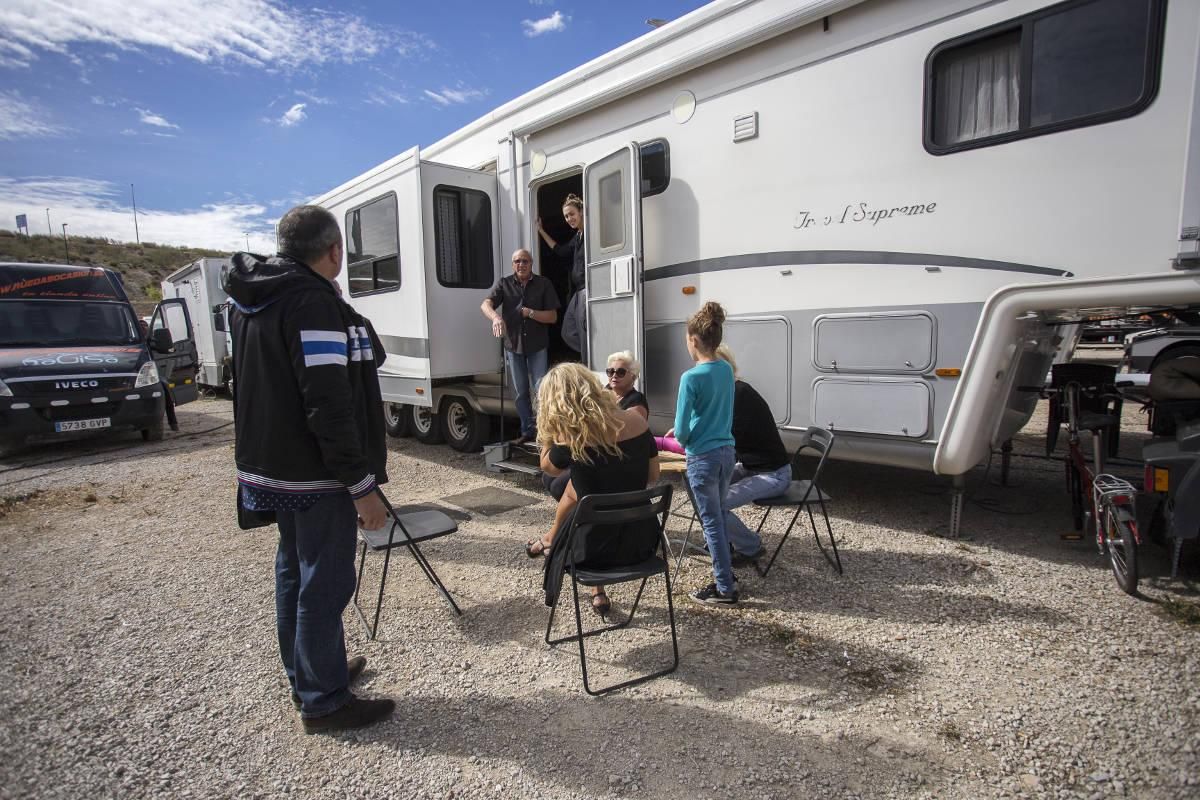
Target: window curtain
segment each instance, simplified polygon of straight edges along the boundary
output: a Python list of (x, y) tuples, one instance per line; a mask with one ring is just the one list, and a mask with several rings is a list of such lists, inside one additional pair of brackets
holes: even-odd
[(935, 141), (941, 145), (952, 145), (1015, 130), (1019, 123), (1019, 97), (1020, 31), (1014, 31), (962, 48), (957, 48), (939, 56), (935, 65), (935, 88), (934, 127)]
[(452, 285), (464, 283), (464, 268), (461, 249), (461, 226), (459, 200), (457, 193), (439, 192), (436, 196), (438, 227), (441, 235), (437, 244), (439, 258), (438, 263), (441, 282)]

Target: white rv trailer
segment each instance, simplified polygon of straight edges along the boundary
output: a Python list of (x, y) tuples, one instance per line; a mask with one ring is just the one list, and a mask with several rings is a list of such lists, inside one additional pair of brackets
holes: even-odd
[(226, 388), (231, 376), (227, 319), (223, 305), (229, 300), (221, 286), (220, 279), (222, 269), (229, 264), (229, 260), (222, 258), (201, 258), (170, 274), (161, 283), (162, 299), (180, 298), (185, 301), (193, 326), (199, 364), (196, 383), (213, 388)]
[(427, 437), (449, 432), (454, 444), (477, 446), (482, 415), (495, 412), (500, 353), (477, 307), (517, 246), (530, 246), (540, 273), (559, 279), (564, 267), (535, 235), (535, 219), (556, 220), (569, 190), (585, 196), (589, 343), (593, 369), (616, 350), (636, 350), (656, 429), (670, 425), (678, 376), (689, 364), (683, 341), (684, 320), (706, 300), (719, 300), (731, 315), (725, 330), (743, 373), (768, 400), (785, 435), (816, 424), (839, 432), (836, 457), (963, 475), (1024, 424), (1037, 399), (1013, 387), (1040, 382), (1071, 323), (1087, 314), (1200, 302), (1195, 243), (1200, 233), (1200, 3), (1176, 0), (717, 0), (500, 107), (428, 148), (412, 149), (318, 198), (346, 227), (348, 264), (341, 283), (352, 303), (375, 322), (388, 354), (380, 375), (385, 397)]

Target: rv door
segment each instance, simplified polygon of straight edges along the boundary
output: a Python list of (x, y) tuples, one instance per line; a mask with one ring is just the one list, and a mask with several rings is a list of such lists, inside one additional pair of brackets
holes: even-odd
[(183, 404), (198, 398), (198, 390), (195, 380), (199, 362), (189, 314), (185, 299), (173, 298), (162, 301), (156, 309), (150, 323), (150, 341), (154, 341), (154, 332), (160, 329), (167, 329), (171, 333), (172, 347), (169, 352), (161, 352), (151, 346), (151, 355), (155, 362), (161, 379), (167, 383), (176, 405)]
[(584, 171), (587, 314), (588, 365), (594, 372), (604, 371), (608, 354), (630, 349), (640, 362), (644, 362), (644, 341), (642, 295), (642, 276), (643, 260), (641, 223), (640, 160), (637, 144), (632, 144), (587, 166)]

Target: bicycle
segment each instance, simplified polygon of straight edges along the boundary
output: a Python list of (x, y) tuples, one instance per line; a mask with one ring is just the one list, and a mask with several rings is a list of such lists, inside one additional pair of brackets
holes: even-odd
[[(1074, 527), (1077, 532), (1093, 525), (1100, 556), (1107, 554), (1118, 586), (1127, 593), (1136, 596), (1138, 580), (1138, 549), (1141, 539), (1136, 520), (1136, 488), (1126, 479), (1104, 472), (1104, 456), (1107, 446), (1101, 431), (1114, 424), (1112, 419), (1104, 415), (1080, 413), (1080, 396), (1095, 398), (1120, 397), (1111, 386), (1084, 386), (1077, 381), (1069, 381), (1061, 386), (1018, 387), (1022, 391), (1036, 392), (1044, 399), (1059, 398), (1066, 413), (1068, 452), (1064, 460), (1068, 493), (1071, 499)], [(1092, 436), (1092, 464), (1085, 455), (1081, 442), (1081, 430), (1087, 431)]]

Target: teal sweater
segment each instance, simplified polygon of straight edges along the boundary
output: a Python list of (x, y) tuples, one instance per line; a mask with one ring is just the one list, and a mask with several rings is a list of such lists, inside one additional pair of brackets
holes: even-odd
[(712, 362), (699, 363), (681, 376), (678, 394), (674, 433), (689, 455), (701, 454), (723, 446), (734, 446), (732, 431), (734, 389), (734, 371), (726, 361), (717, 360)]

